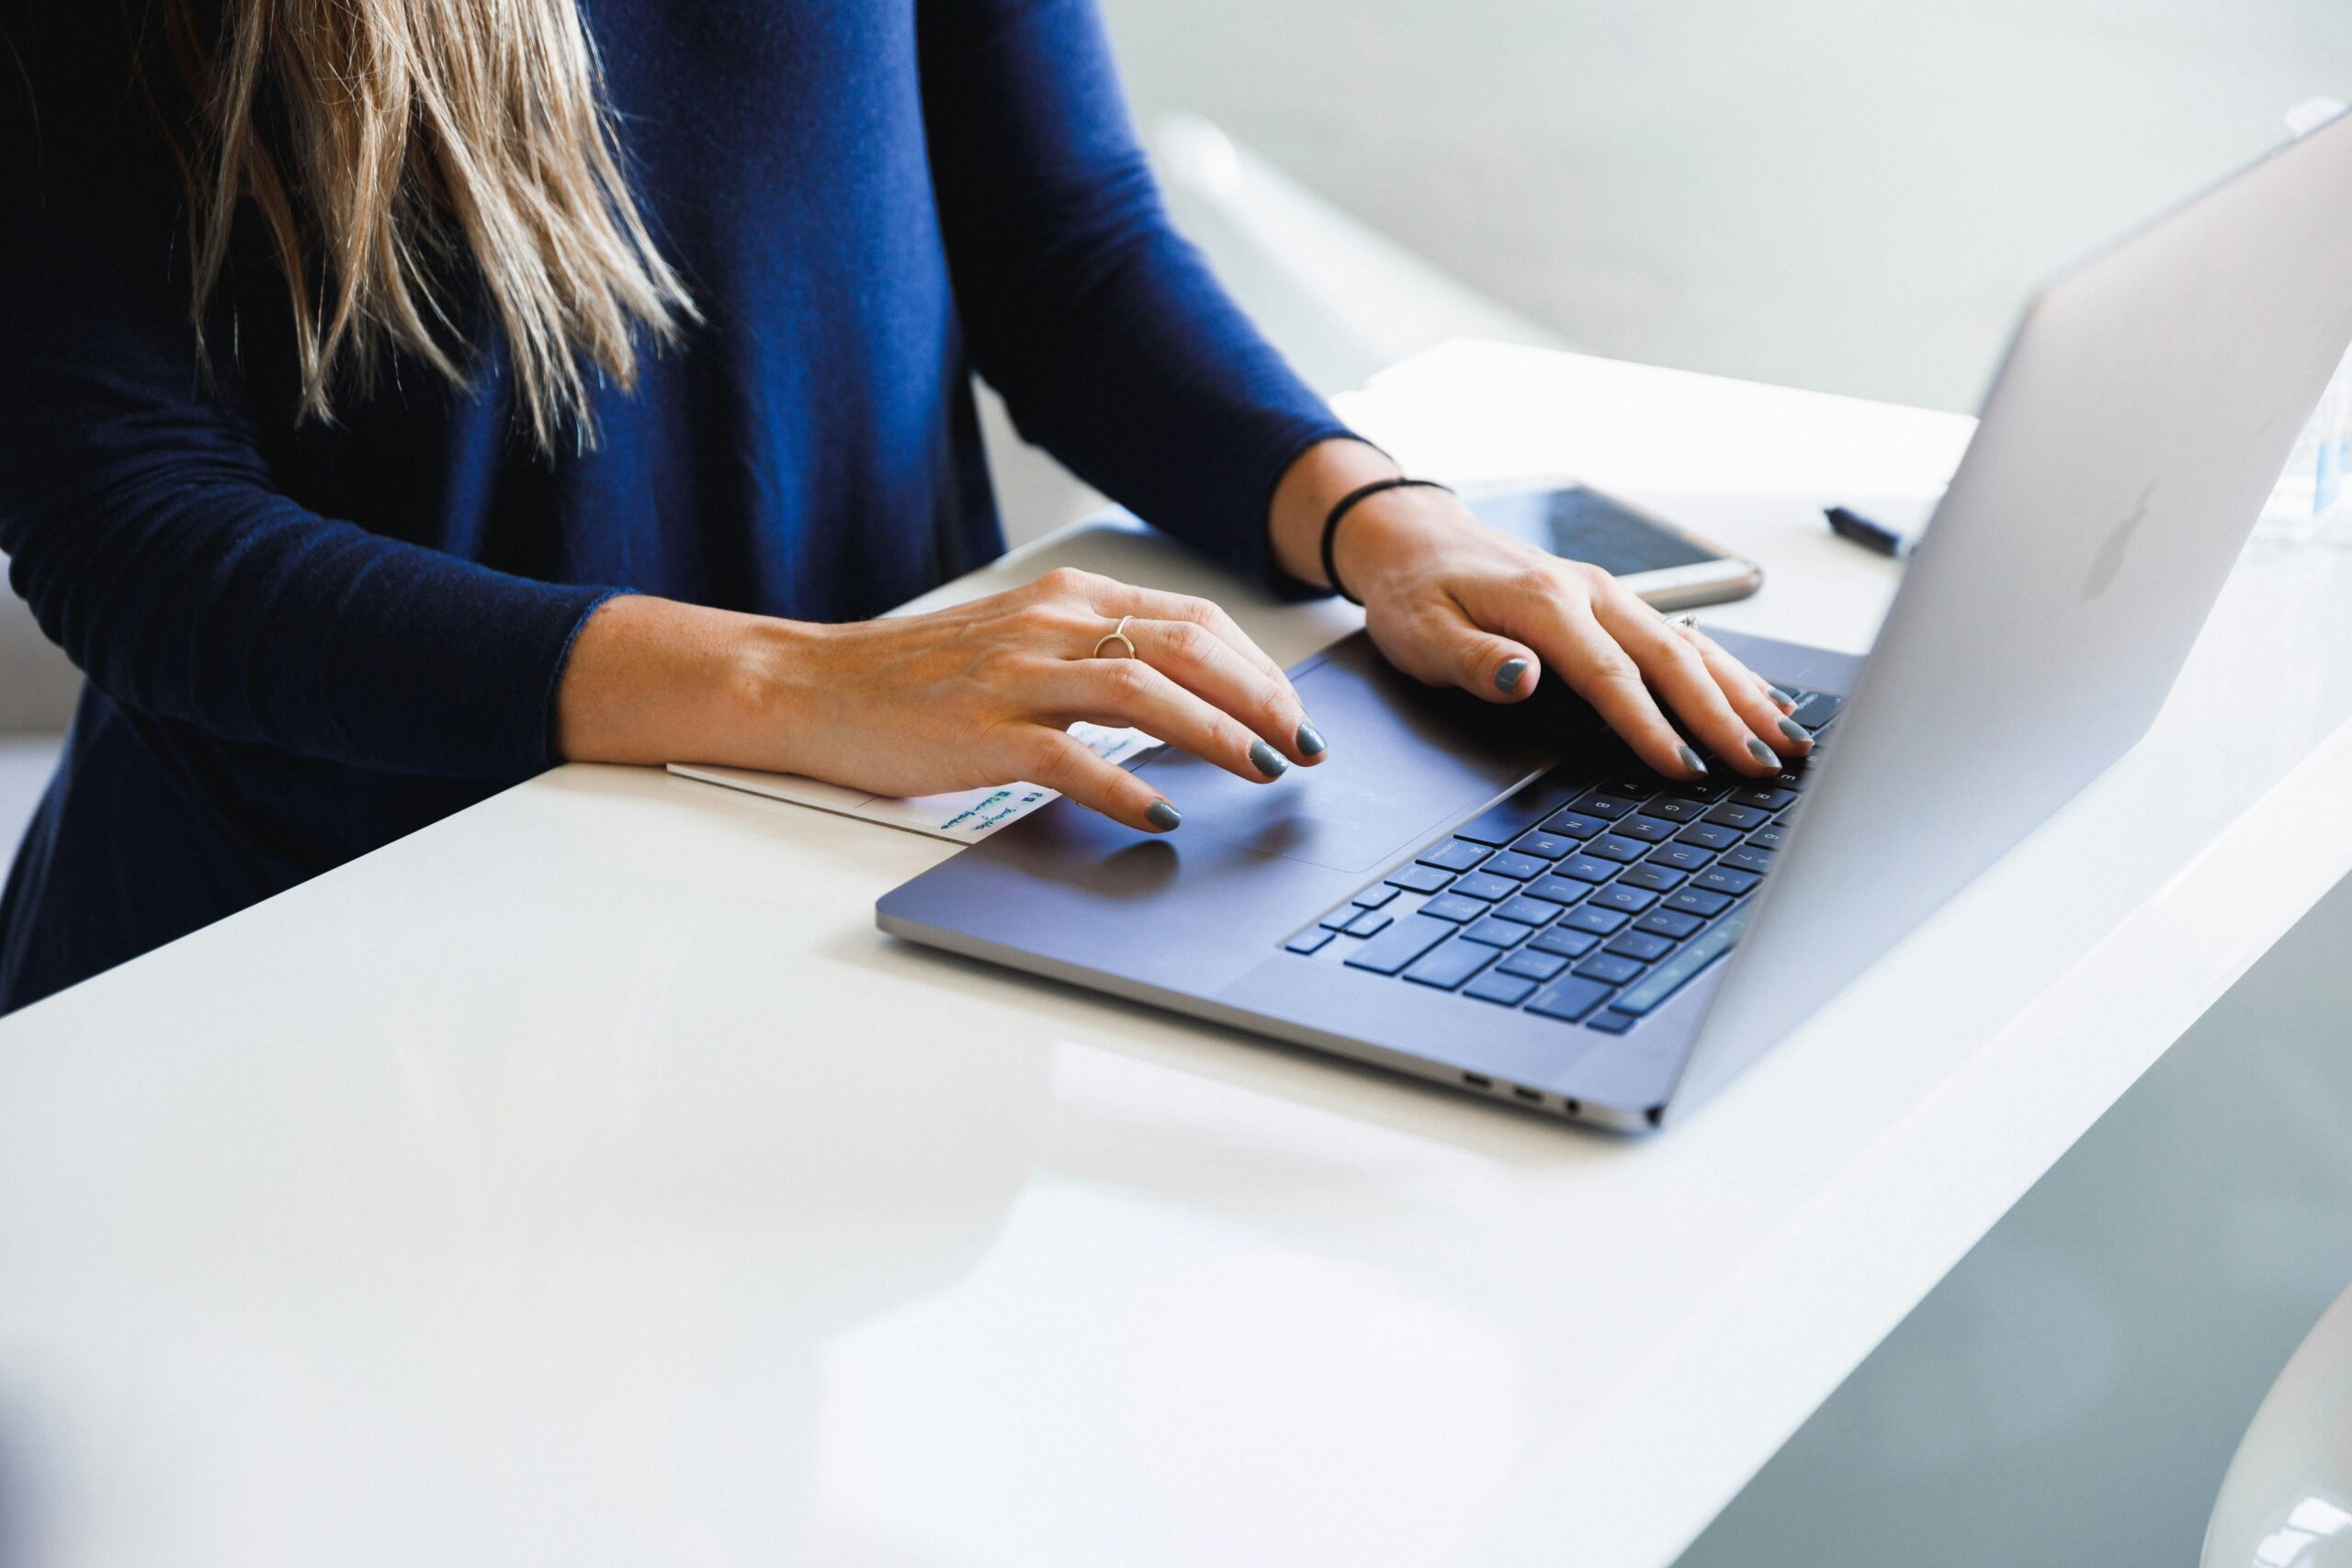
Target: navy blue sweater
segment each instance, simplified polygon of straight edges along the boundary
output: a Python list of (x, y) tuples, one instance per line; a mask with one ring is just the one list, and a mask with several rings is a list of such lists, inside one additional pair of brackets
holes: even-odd
[(301, 421), (284, 288), (256, 222), (242, 227), (210, 335), (217, 377), (198, 376), (179, 179), (160, 128), (172, 96), (135, 85), (127, 39), (145, 6), (106, 0), (0, 0), (0, 536), (17, 589), (88, 677), (66, 755), (0, 898), (0, 1012), (34, 999), (406, 833), (548, 765), (554, 687), (582, 620), (614, 588), (804, 619), (865, 617), (991, 557), (1001, 546), (968, 390), (974, 368), (1004, 394), (1023, 433), (1143, 516), (1261, 575), (1271, 490), (1294, 456), (1340, 427), (1253, 332), (1168, 223), (1130, 127), (1090, 0), (585, 0), (648, 221), (705, 317), (628, 394), (598, 395), (600, 446), (545, 459), (519, 434), (498, 336), (478, 298), (463, 305), (480, 363), (464, 390), (402, 363), (330, 427)]

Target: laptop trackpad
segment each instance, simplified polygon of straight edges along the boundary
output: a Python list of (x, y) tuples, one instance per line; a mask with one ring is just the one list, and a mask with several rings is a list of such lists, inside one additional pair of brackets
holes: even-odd
[(1394, 671), (1358, 634), (1294, 679), (1306, 712), (1331, 746), (1326, 761), (1311, 768), (1295, 767), (1271, 785), (1251, 784), (1173, 748), (1157, 754), (1138, 768), (1183, 813), (1181, 832), (1344, 872), (1368, 872), (1564, 754), (1585, 710), (1545, 700), (1502, 707), (1455, 690), (1435, 691)]

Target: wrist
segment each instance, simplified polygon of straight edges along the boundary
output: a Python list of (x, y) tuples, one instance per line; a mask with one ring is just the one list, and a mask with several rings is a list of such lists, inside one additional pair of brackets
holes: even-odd
[(558, 687), (558, 748), (565, 761), (650, 763), (676, 761), (775, 768), (790, 765), (781, 752), (792, 736), (801, 733), (812, 641), (824, 628), (635, 594), (606, 601), (581, 629)]

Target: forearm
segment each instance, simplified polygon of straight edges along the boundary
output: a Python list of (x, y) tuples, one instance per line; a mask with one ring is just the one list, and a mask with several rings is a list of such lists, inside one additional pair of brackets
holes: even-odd
[(672, 761), (774, 768), (790, 766), (781, 748), (792, 730), (789, 716), (779, 711), (789, 696), (792, 671), (809, 664), (808, 647), (822, 628), (641, 595), (624, 595), (600, 605), (578, 633), (557, 691), (556, 745), (564, 761), (659, 764)]

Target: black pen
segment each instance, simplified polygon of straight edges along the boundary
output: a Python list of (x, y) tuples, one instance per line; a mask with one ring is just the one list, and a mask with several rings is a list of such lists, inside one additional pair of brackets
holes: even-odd
[(1831, 531), (1839, 536), (1881, 555), (1898, 559), (1909, 552), (1909, 544), (1894, 531), (1843, 506), (1829, 506), (1823, 510)]

